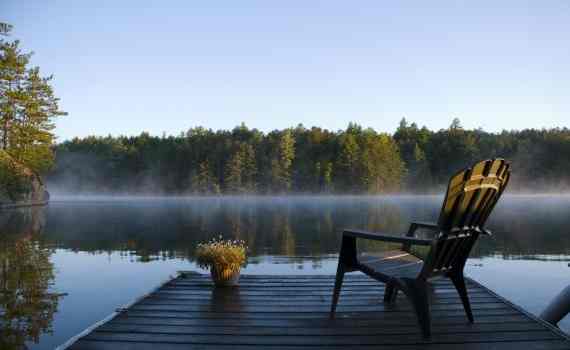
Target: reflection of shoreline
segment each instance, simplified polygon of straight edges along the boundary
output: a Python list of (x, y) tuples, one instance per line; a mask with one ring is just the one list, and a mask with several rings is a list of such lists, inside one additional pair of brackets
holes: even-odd
[(48, 204), (48, 201), (27, 201), (23, 202), (17, 202), (6, 204), (7, 203), (0, 204), (0, 210), (13, 209), (31, 207), (40, 206), (44, 206)]
[(41, 235), (46, 225), (46, 210), (45, 206), (32, 206), (30, 207), (23, 207), (0, 211), (0, 239), (6, 239), (6, 236), (22, 236), (30, 238), (31, 236)]
[(41, 236), (46, 224), (45, 207), (31, 207), (6, 211), (2, 211), (0, 215), (0, 312), (3, 316), (3, 322), (0, 326), (0, 349), (25, 349), (27, 341), (37, 343), (42, 334), (52, 332), (53, 315), (57, 312), (59, 300), (63, 295), (51, 292), (50, 288), (54, 282), (54, 268), (50, 258), (54, 251), (42, 243)]
[[(421, 198), (441, 200), (446, 187), (436, 190), (432, 193), (426, 193), (416, 194), (403, 192), (398, 193), (371, 195), (363, 194), (359, 195), (351, 194), (324, 194), (296, 193), (284, 195), (265, 194), (215, 195), (181, 195), (139, 194), (103, 194), (97, 193), (71, 194), (51, 193), (50, 202), (80, 202), (147, 201), (162, 201), (217, 200), (232, 200), (230, 201), (241, 200), (245, 201), (274, 200), (332, 200), (369, 199), (398, 199)], [(539, 197), (548, 198), (570, 198), (570, 192), (561, 192), (557, 191), (549, 192), (517, 192), (512, 191), (504, 194), (502, 198), (535, 198)]]
[[(429, 221), (435, 220), (441, 203), (439, 196), (295, 196), (273, 197), (224, 196), (218, 197), (188, 197), (160, 199), (154, 198), (136, 200), (52, 202), (49, 208), (50, 218), (44, 241), (61, 248), (94, 253), (120, 251), (142, 262), (170, 258), (192, 259), (193, 249), (197, 242), (205, 241), (222, 233), (227, 238), (245, 239), (250, 247), (250, 256), (271, 255), (319, 256), (337, 253), (341, 230), (348, 227), (397, 234), (405, 232), (410, 220)], [(487, 227), (495, 233), (493, 238), (480, 237), (471, 257), (483, 257), (499, 253), (507, 257), (543, 255), (565, 255), (570, 249), (570, 238), (565, 236), (566, 228), (570, 226), (570, 197), (526, 197), (508, 194), (498, 205)], [(362, 244), (364, 250), (378, 250), (384, 247)]]
[(510, 260), (514, 261), (521, 260), (519, 261), (529, 260), (533, 261), (556, 262), (570, 262), (570, 255), (566, 255), (560, 254), (561, 255), (553, 254), (534, 254), (536, 255), (528, 254), (507, 254), (499, 252), (496, 253), (473, 257), (479, 259), (492, 258), (496, 258), (504, 260)]

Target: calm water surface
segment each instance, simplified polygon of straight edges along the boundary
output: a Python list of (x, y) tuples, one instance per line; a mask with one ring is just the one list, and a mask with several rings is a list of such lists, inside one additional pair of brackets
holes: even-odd
[[(0, 211), (0, 348), (52, 349), (128, 302), (147, 292), (179, 270), (199, 270), (193, 262), (193, 249), (197, 242), (219, 235), (246, 240), (250, 248), (250, 259), (244, 273), (263, 274), (335, 274), (340, 232), (347, 227), (394, 233), (405, 232), (410, 219), (432, 221), (437, 218), (442, 197), (434, 196), (397, 196), (393, 197), (302, 197), (180, 198), (176, 199), (152, 198), (55, 198), (48, 207)], [(558, 292), (570, 283), (570, 196), (506, 196), (497, 207), (488, 225), (495, 237), (480, 239), (467, 266), (468, 275), (533, 313), (539, 313)], [(378, 250), (387, 248), (376, 244), (364, 244), (362, 250)], [(561, 329), (570, 331), (570, 317), (561, 322)]]

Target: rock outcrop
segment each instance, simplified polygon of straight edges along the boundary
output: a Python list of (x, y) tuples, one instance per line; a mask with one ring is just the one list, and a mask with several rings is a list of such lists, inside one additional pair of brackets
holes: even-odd
[(20, 206), (44, 204), (49, 200), (49, 195), (40, 176), (33, 171), (17, 161), (4, 151), (0, 149), (0, 207)]

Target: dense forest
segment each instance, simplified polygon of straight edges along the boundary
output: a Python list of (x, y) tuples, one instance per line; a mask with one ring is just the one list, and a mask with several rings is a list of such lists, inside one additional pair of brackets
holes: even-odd
[(513, 178), (511, 190), (537, 191), (562, 191), (570, 189), (570, 129), (506, 131), (499, 133), (463, 129), (458, 119), (454, 119), (448, 129), (433, 131), (402, 119), (394, 135), (383, 133), (351, 123), (345, 130), (335, 131), (314, 127), (309, 129), (302, 126), (267, 133), (241, 125), (231, 130), (212, 131), (199, 126), (177, 136), (150, 136), (147, 132), (134, 137), (118, 136), (76, 138), (56, 145), (57, 162), (47, 177), (52, 191), (74, 193), (170, 194), (237, 194), (334, 193), (371, 194), (405, 192), (423, 193), (442, 190), (450, 176), (458, 170), (480, 159), (492, 157), (504, 157), (513, 163)]

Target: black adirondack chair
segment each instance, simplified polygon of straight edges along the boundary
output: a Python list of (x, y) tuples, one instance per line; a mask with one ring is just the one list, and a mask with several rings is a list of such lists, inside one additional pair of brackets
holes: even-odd
[[(510, 175), (510, 166), (504, 159), (493, 159), (479, 162), (453, 176), (450, 181), (437, 224), (433, 223), (411, 222), (407, 236), (398, 236), (348, 229), (344, 230), (331, 308), (331, 318), (333, 318), (339, 298), (344, 274), (353, 271), (360, 271), (373, 278), (386, 284), (384, 302), (393, 302), (400, 290), (407, 296), (414, 308), (424, 336), (429, 338), (431, 330), (431, 324), (428, 290), (428, 282), (434, 278), (449, 277), (460, 295), (469, 322), (474, 322), (464, 278), (463, 270), (469, 254), (479, 235), (491, 235), (483, 226), (508, 183)], [(361, 239), (401, 243), (401, 249), (385, 252), (380, 256), (358, 256), (356, 240)], [(424, 260), (411, 251), (412, 245), (428, 246), (429, 250)], [(418, 228), (427, 229), (435, 234), (433, 239), (423, 239), (415, 237)]]

